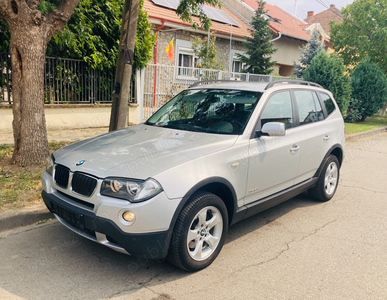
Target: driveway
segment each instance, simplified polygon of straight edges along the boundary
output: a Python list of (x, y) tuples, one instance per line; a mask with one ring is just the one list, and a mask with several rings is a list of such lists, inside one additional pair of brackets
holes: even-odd
[(0, 239), (0, 299), (7, 299), (153, 299), (387, 299), (387, 133), (348, 144), (345, 162), (342, 168), (339, 188), (334, 198), (328, 203), (316, 203), (303, 194), (267, 211), (252, 217), (231, 227), (224, 247), (216, 261), (208, 268), (196, 273), (186, 273), (164, 262), (140, 260), (119, 253), (75, 235), (56, 221), (37, 226), (30, 226), (11, 233), (5, 238)]

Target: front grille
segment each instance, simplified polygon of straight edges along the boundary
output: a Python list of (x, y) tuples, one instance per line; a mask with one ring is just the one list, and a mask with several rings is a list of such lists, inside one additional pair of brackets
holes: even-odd
[(97, 180), (94, 178), (90, 176), (80, 173), (74, 173), (72, 180), (72, 190), (77, 193), (88, 197), (92, 195), (95, 189), (97, 184)]
[(67, 167), (60, 165), (56, 165), (55, 170), (55, 178), (54, 178), (57, 185), (65, 189), (68, 187), (69, 177), (70, 171)]

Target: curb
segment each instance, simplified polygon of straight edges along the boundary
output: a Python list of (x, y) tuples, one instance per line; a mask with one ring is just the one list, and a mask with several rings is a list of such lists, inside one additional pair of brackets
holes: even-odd
[(387, 131), (387, 126), (383, 127), (382, 127), (369, 130), (369, 131), (351, 134), (350, 135), (346, 135), (345, 141), (348, 142), (352, 142), (365, 138), (371, 137), (384, 132)]
[[(47, 208), (44, 204), (40, 204), (16, 210), (8, 211), (0, 213), (0, 232), (9, 231), (19, 227), (24, 226), (35, 224), (40, 221), (49, 219), (55, 217)], [(371, 137), (376, 135), (387, 131), (387, 126), (384, 127), (373, 129), (365, 132), (348, 135), (346, 135), (346, 142), (353, 142), (365, 138)]]
[(24, 226), (35, 224), (40, 221), (46, 220), (55, 217), (47, 208), (44, 204), (39, 204), (32, 206), (23, 208), (15, 210), (6, 211), (0, 214), (0, 232), (11, 230), (19, 227)]

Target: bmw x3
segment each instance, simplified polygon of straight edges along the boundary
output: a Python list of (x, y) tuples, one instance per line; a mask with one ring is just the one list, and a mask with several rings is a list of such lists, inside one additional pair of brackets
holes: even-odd
[(43, 189), (42, 196), (47, 207), (64, 226), (84, 237), (120, 252), (149, 259), (167, 259), (179, 268), (189, 271), (197, 271), (210, 265), (221, 251), (229, 226), (291, 198), (305, 191), (317, 201), (328, 201), (334, 196), (339, 180), (339, 172), (343, 159), (345, 139), (343, 118), (331, 92), (314, 83), (297, 81), (281, 81), (269, 83), (234, 82), (200, 82), (181, 92), (152, 115), (145, 123), (112, 132), (67, 146), (52, 154), (42, 175)]

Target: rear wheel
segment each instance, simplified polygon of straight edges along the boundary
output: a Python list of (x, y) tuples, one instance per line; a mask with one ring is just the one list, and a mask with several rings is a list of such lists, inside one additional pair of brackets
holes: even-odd
[(322, 170), (315, 187), (309, 190), (310, 195), (315, 199), (319, 201), (325, 202), (330, 200), (334, 195), (337, 189), (338, 184), (339, 180), (339, 163), (337, 157), (331, 154), (325, 161)]
[(202, 192), (193, 197), (192, 201), (182, 210), (177, 221), (172, 237), (168, 255), (168, 260), (179, 268), (189, 271), (197, 271), (206, 267), (212, 263), (218, 255), (224, 243), (225, 236), (228, 229), (228, 216), (227, 209), (224, 203), (218, 196), (206, 192)]

